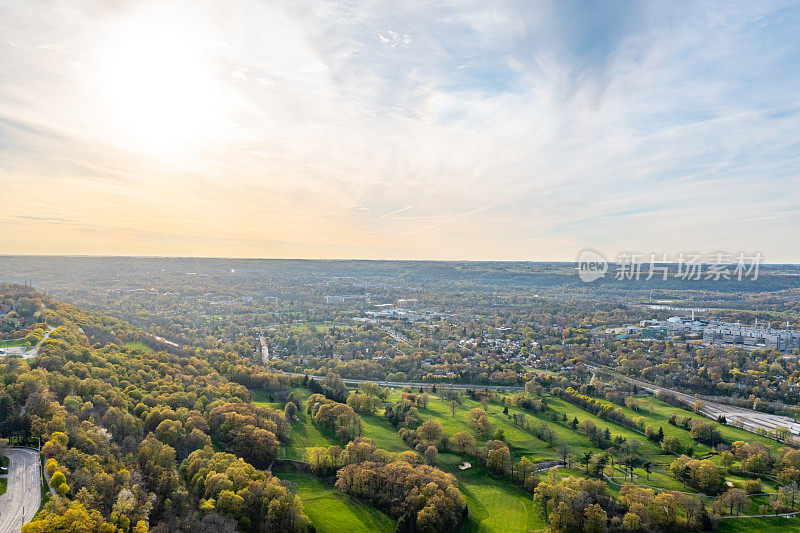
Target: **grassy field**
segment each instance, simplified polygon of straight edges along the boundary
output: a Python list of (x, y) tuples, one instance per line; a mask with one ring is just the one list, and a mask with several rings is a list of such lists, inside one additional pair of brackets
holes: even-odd
[(377, 447), (395, 452), (405, 451), (409, 448), (400, 438), (396, 430), (389, 421), (382, 416), (377, 415), (366, 415), (361, 417), (364, 423), (364, 435), (370, 438)]
[(152, 348), (140, 341), (136, 341), (134, 342), (130, 342), (124, 343), (124, 347), (134, 349), (143, 353), (151, 353), (154, 351)]
[[(330, 432), (314, 423), (305, 411), (305, 401), (311, 393), (308, 389), (294, 389), (294, 394), (301, 401), (302, 406), (298, 413), (299, 420), (292, 423), (290, 442), (285, 446), (281, 446), (279, 453), (279, 458), (304, 461), (307, 457), (306, 450), (313, 447), (326, 447), (341, 444)], [(262, 391), (253, 391), (252, 393), (254, 403), (282, 410), (285, 406), (285, 402), (270, 401), (268, 393)]]
[(642, 443), (641, 451), (645, 455), (652, 457), (656, 457), (662, 455), (662, 451), (658, 445), (651, 442), (641, 434), (625, 427), (610, 421), (604, 420), (580, 408), (555, 397), (548, 397), (548, 403), (551, 408), (557, 412), (566, 414), (568, 420), (571, 421), (576, 417), (579, 421), (590, 420), (599, 428), (609, 428), (612, 436), (621, 436), (627, 439), (637, 440)]
[[(556, 456), (556, 448), (537, 438), (533, 433), (513, 424), (510, 417), (515, 412), (522, 412), (511, 408), (508, 415), (503, 414), (501, 405), (493, 404), (488, 407), (488, 414), (494, 430), (501, 429), (504, 434), (504, 439), (512, 453), (517, 456), (524, 455), (535, 461), (544, 460)], [(463, 403), (453, 416), (452, 412), (449, 406), (437, 396), (432, 397), (427, 409), (419, 409), (420, 415), (425, 420), (433, 418), (441, 422), (445, 432), (452, 435), (460, 431), (470, 431), (466, 421), (469, 411), (475, 408), (482, 408), (480, 403), (464, 398)], [(581, 446), (590, 446), (588, 439), (582, 439), (577, 434), (574, 445)], [(562, 439), (566, 437), (566, 433), (560, 431)]]
[[(663, 421), (664, 429), (666, 435), (669, 417), (673, 414), (677, 414), (679, 419), (684, 416), (688, 416), (705, 421), (710, 421), (710, 420), (686, 410), (674, 407), (659, 400), (653, 397), (643, 397), (638, 399), (639, 403), (648, 409), (652, 418), (658, 420)], [(733, 426), (718, 424), (714, 422), (719, 430), (721, 435), (725, 441), (730, 442), (739, 440), (747, 442), (759, 442), (772, 447), (781, 446), (775, 440), (754, 434)], [(700, 446), (696, 446), (696, 451), (700, 450)]]
[[(257, 404), (264, 405), (278, 409), (283, 409), (285, 405), (283, 402), (278, 402), (271, 398), (271, 394), (266, 391), (260, 390), (252, 390), (251, 393), (252, 401)], [(304, 400), (311, 393), (306, 389), (295, 389), (294, 392), (297, 396)]]
[(307, 328), (313, 333), (327, 333), (332, 326), (332, 324), (325, 323), (319, 322), (307, 323)]
[(0, 478), (0, 495), (5, 494), (5, 493), (7, 489), (7, 479), (5, 478)]
[(719, 533), (761, 533), (765, 531), (800, 532), (800, 520), (796, 518), (770, 517), (769, 518), (749, 519), (731, 519), (723, 520), (719, 527), (715, 531)]
[(22, 339), (10, 339), (6, 340), (0, 340), (0, 348), (16, 347), (23, 346), (27, 346), (26, 342)]
[[(463, 530), (471, 532), (523, 532), (543, 528), (542, 524), (534, 512), (531, 497), (523, 489), (508, 481), (491, 476), (475, 459), (453, 453), (440, 453), (437, 467), (454, 475), (458, 481), (458, 485), (467, 500), (469, 514)], [(388, 421), (377, 415), (364, 416), (364, 436), (369, 437), (379, 447), (393, 451), (401, 451), (409, 449)], [(426, 409), (420, 409), (422, 419), (437, 418), (449, 434), (469, 429), (464, 420), (467, 410), (481, 405), (475, 402), (469, 402), (453, 417), (449, 407), (434, 396)], [(548, 446), (541, 441), (510, 424), (500, 409), (496, 406), (496, 419), (509, 437), (517, 438), (519, 444), (527, 450)], [(465, 460), (471, 461), (472, 468), (463, 471), (456, 467)], [(523, 444), (526, 439), (538, 442), (533, 444)]]
[[(467, 499), (469, 514), (463, 531), (476, 532), (525, 532), (543, 527), (533, 510), (531, 497), (523, 489), (510, 482), (490, 476), (482, 466), (472, 459), (473, 467), (465, 472), (456, 468), (465, 458), (453, 453), (441, 453), (439, 466), (456, 477), (460, 488)], [(296, 483), (307, 514), (319, 531), (363, 531), (356, 525), (332, 519), (345, 495), (325, 486), (318, 480), (309, 475), (276, 473), (278, 477)], [(315, 446), (329, 446), (341, 443), (319, 427), (303, 412), (299, 420), (292, 423), (291, 441), (279, 451), (282, 458), (302, 460), (306, 458), (306, 449)], [(397, 452), (409, 449), (399, 436), (396, 429), (380, 414), (363, 416), (364, 436), (370, 438), (377, 447)], [(465, 420), (467, 410), (481, 405), (467, 400), (464, 407), (452, 417), (448, 405), (433, 397), (428, 409), (421, 409), (422, 419), (437, 418), (442, 422), (447, 432), (453, 433), (468, 429)], [(511, 424), (498, 406), (492, 406), (493, 423), (503, 428), (510, 441), (515, 439), (520, 447), (528, 451), (545, 449), (549, 445)], [(282, 409), (283, 403), (269, 401), (267, 393), (253, 393), (256, 403)], [(305, 400), (310, 392), (304, 389), (295, 389), (295, 395)], [(539, 453), (534, 455), (545, 457), (550, 455)], [(395, 527), (392, 521), (387, 531)]]
[[(609, 428), (612, 435), (640, 441), (642, 454), (657, 464), (649, 474), (640, 468), (634, 470), (634, 482), (667, 490), (686, 490), (681, 483), (669, 474), (667, 466), (675, 457), (663, 453), (659, 445), (651, 442), (638, 432), (598, 417), (556, 397), (547, 396), (549, 410), (541, 414), (509, 407), (509, 415), (503, 414), (503, 404), (489, 403), (488, 412), (493, 431), (501, 429), (515, 461), (524, 456), (536, 462), (559, 458), (558, 445), (564, 442), (571, 447), (574, 470), (559, 469), (565, 475), (585, 475), (582, 466), (575, 461), (575, 457), (585, 451), (598, 452), (588, 438), (568, 427), (573, 418), (593, 421), (600, 429)], [(469, 514), (462, 530), (472, 532), (520, 532), (543, 529), (544, 525), (533, 510), (531, 495), (514, 482), (494, 477), (476, 460), (458, 454), (441, 451), (437, 467), (454, 475), (469, 507)], [(357, 524), (344, 526), (330, 521), (332, 529), (325, 529), (345, 496), (311, 476), (288, 473), (290, 480), (296, 483), (307, 513), (319, 531), (361, 530)], [(646, 425), (663, 428), (664, 434), (676, 436), (683, 447), (694, 446), (696, 456), (710, 452), (710, 448), (694, 441), (688, 430), (668, 424), (668, 420), (674, 413), (679, 419), (685, 416), (700, 419), (699, 415), (672, 406), (651, 397), (639, 397), (639, 410), (622, 409), (629, 418), (641, 417)], [(334, 436), (318, 426), (304, 413), (305, 401), (311, 392), (306, 389), (295, 389), (294, 394), (303, 401), (299, 420), (292, 423), (291, 441), (279, 451), (282, 458), (305, 460), (307, 448), (317, 446), (343, 445)], [(448, 404), (437, 395), (431, 393), (428, 407), (418, 409), (422, 420), (437, 419), (449, 435), (462, 431), (471, 432), (466, 421), (469, 410), (483, 407), (479, 403), (462, 396), (462, 403), (453, 415)], [(399, 437), (396, 429), (379, 412), (373, 415), (363, 415), (364, 433), (377, 447), (396, 452), (410, 449)], [(762, 520), (743, 519), (722, 522), (723, 531), (753, 531), (773, 525), (790, 526), (789, 531), (800, 531), (800, 519), (792, 520), (779, 518)], [(775, 448), (780, 445), (774, 441), (733, 427), (717, 424), (723, 439), (729, 443), (737, 440), (762, 442)], [(552, 444), (535, 437), (535, 427), (543, 422), (555, 432), (556, 438)], [(283, 409), (284, 405), (263, 392), (253, 392), (255, 403)], [(613, 482), (608, 482), (609, 490), (616, 495), (626, 479), (622, 472), (616, 472)], [(528, 429), (513, 424), (511, 416), (523, 412), (531, 423)], [(726, 479), (741, 488), (748, 479), (729, 474)], [(568, 422), (554, 422), (551, 417), (553, 411), (567, 416)], [(757, 512), (759, 505), (769, 502), (753, 499), (748, 512)], [(462, 471), (456, 466), (466, 459), (472, 463), (472, 468)], [(764, 490), (770, 492), (777, 490), (777, 486), (764, 479)], [(393, 390), (389, 399), (392, 403), (401, 395), (401, 391)]]
[(297, 493), (301, 500), (305, 511), (315, 529), (321, 533), (356, 532), (383, 532), (390, 533), (395, 530), (395, 521), (390, 517), (382, 512), (347, 495), (313, 476), (286, 472), (275, 472), (279, 479), (292, 482), (296, 485)]
[[(466, 498), (469, 511), (467, 519), (461, 530), (469, 532), (499, 532), (520, 533), (543, 528), (544, 524), (535, 513), (531, 496), (521, 488), (504, 480), (492, 476), (476, 460), (451, 453), (442, 453), (440, 457), (439, 468), (453, 474), (457, 479), (459, 488)], [(463, 471), (456, 467), (466, 459), (474, 466)]]
[[(503, 406), (495, 403), (488, 405), (488, 415), (494, 431), (501, 429), (504, 434), (504, 440), (515, 457), (525, 456), (534, 461), (540, 461), (557, 458), (557, 443), (566, 442), (576, 451), (593, 448), (588, 438), (551, 421), (537, 418), (533, 413), (510, 407), (508, 415), (503, 414)], [(449, 406), (438, 395), (431, 395), (431, 399), (426, 409), (419, 408), (420, 417), (424, 420), (436, 419), (441, 423), (445, 432), (451, 435), (461, 431), (471, 432), (466, 421), (470, 410), (483, 407), (479, 402), (473, 401), (464, 396), (454, 416)], [(529, 430), (513, 424), (512, 415), (516, 413), (524, 413), (530, 421), (532, 427), (543, 421), (553, 429), (557, 438), (552, 445), (536, 437), (533, 429)], [(392, 401), (401, 394), (397, 391), (392, 392)]]
[(341, 444), (332, 434), (311, 421), (310, 416), (303, 413), (299, 415), (300, 420), (293, 423), (290, 442), (287, 446), (281, 447), (280, 458), (299, 460), (303, 461), (307, 459), (306, 449), (319, 446), (326, 447)]
[[(510, 407), (508, 415), (504, 414), (500, 404), (490, 403), (487, 407), (493, 431), (500, 429), (504, 434), (503, 438), (516, 460), (524, 456), (535, 462), (558, 459), (558, 444), (565, 443), (570, 446), (573, 456), (589, 451), (598, 452), (586, 436), (571, 429), (568, 424), (574, 418), (593, 421), (600, 429), (608, 428), (613, 436), (620, 436), (641, 442), (641, 453), (656, 463), (669, 464), (675, 457), (663, 453), (659, 445), (648, 440), (640, 433), (610, 421), (604, 420), (556, 397), (548, 396), (547, 400), (551, 411), (567, 416), (568, 423), (554, 422), (547, 413), (539, 414)], [(645, 424), (663, 428), (665, 435), (675, 435), (684, 447), (694, 445), (696, 456), (712, 451), (709, 447), (695, 442), (687, 430), (668, 424), (671, 415), (699, 417), (688, 411), (676, 408), (650, 397), (643, 397), (638, 399), (641, 407), (638, 411), (622, 408), (628, 417), (641, 417)], [(299, 421), (293, 423), (291, 441), (279, 451), (282, 458), (304, 460), (309, 447), (340, 444), (330, 432), (318, 426), (302, 410)], [(481, 404), (464, 397), (454, 415), (449, 405), (438, 396), (432, 394), (427, 408), (420, 408), (419, 413), (422, 420), (435, 419), (440, 421), (446, 433), (451, 435), (461, 431), (471, 432), (466, 422), (469, 411), (475, 408), (482, 408)], [(371, 438), (376, 446), (391, 451), (402, 451), (408, 449), (407, 445), (400, 439), (395, 428), (379, 413), (363, 416), (365, 437)], [(778, 446), (774, 441), (735, 428), (717, 424), (724, 439), (729, 442), (736, 440), (759, 441), (771, 446)], [(676, 489), (682, 486), (668, 474), (665, 467), (655, 467), (647, 484), (668, 489)], [(554, 431), (556, 437), (552, 444), (535, 437), (535, 427), (544, 422)], [(283, 402), (271, 401), (265, 392), (253, 392), (254, 402), (280, 409), (284, 407)], [(523, 412), (530, 422), (530, 429), (514, 425), (511, 416)], [(293, 393), (304, 402), (310, 393), (307, 389), (296, 389)], [(394, 401), (400, 396), (401, 392), (394, 389), (389, 400)], [(636, 472), (643, 481), (648, 474), (642, 470)], [(745, 481), (731, 477), (738, 487)]]

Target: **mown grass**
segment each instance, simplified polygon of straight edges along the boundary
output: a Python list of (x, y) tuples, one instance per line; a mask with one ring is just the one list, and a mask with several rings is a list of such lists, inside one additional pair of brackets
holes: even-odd
[(7, 479), (5, 478), (0, 478), (0, 495), (5, 494), (5, 493), (7, 489)]
[(395, 429), (390, 422), (381, 415), (374, 414), (372, 415), (363, 415), (362, 418), (364, 425), (364, 436), (370, 438), (375, 446), (389, 451), (398, 452), (407, 450), (408, 446), (402, 440)]
[[(734, 483), (734, 487), (740, 488), (744, 488), (746, 482), (754, 479), (758, 476), (746, 476), (734, 474), (726, 474), (726, 480)], [(760, 478), (762, 483), (762, 492), (777, 492), (778, 486), (775, 482), (768, 479)]]
[(576, 417), (580, 422), (585, 420), (589, 420), (602, 430), (609, 428), (612, 438), (616, 436), (620, 436), (630, 440), (637, 440), (642, 443), (641, 450), (642, 454), (653, 458), (664, 454), (658, 445), (651, 442), (643, 435), (637, 432), (611, 421), (604, 420), (589, 412), (555, 397), (548, 397), (548, 403), (551, 409), (557, 412), (566, 414), (569, 423)]
[(285, 472), (276, 472), (277, 478), (296, 484), (297, 494), (303, 503), (304, 511), (318, 533), (359, 532), (383, 532), (390, 533), (394, 531), (396, 525), (393, 519), (384, 513), (336, 489), (327, 483), (310, 475)]
[[(650, 441), (642, 434), (610, 421), (604, 420), (559, 398), (547, 396), (549, 409), (542, 414), (510, 407), (508, 415), (503, 414), (503, 404), (489, 403), (488, 412), (493, 432), (500, 429), (515, 461), (525, 456), (534, 461), (559, 459), (558, 445), (565, 442), (571, 449), (573, 471), (562, 467), (557, 471), (564, 475), (585, 475), (585, 470), (574, 458), (585, 451), (600, 452), (585, 436), (568, 427), (573, 418), (592, 421), (602, 430), (608, 428), (613, 435), (641, 441), (641, 453), (656, 464), (649, 475), (641, 468), (634, 469), (634, 482), (667, 490), (684, 490), (683, 485), (669, 474), (667, 466), (675, 457), (663, 453), (659, 445)], [(544, 525), (533, 510), (531, 496), (517, 483), (490, 475), (478, 460), (442, 450), (440, 454), (438, 467), (454, 475), (469, 507), (469, 514), (462, 529), (472, 532), (528, 531), (542, 529)], [(694, 446), (695, 456), (711, 451), (710, 447), (694, 442), (688, 430), (668, 424), (671, 414), (708, 420), (686, 410), (674, 407), (651, 397), (639, 397), (640, 410), (622, 409), (629, 418), (640, 417), (655, 429), (663, 428), (665, 436), (675, 435), (683, 447)], [(292, 423), (291, 441), (280, 449), (281, 458), (305, 460), (308, 447), (342, 445), (334, 436), (315, 424), (305, 412), (305, 401), (310, 393), (307, 389), (294, 389), (294, 394), (302, 402), (300, 419)], [(445, 432), (451, 435), (463, 430), (472, 433), (467, 423), (467, 415), (472, 408), (483, 408), (481, 404), (463, 396), (455, 414), (440, 396), (431, 392), (428, 407), (418, 409), (421, 420), (436, 419), (441, 423)], [(365, 436), (380, 448), (396, 452), (410, 449), (380, 411), (374, 415), (362, 415)], [(737, 440), (762, 442), (773, 447), (779, 446), (776, 442), (740, 429), (715, 423), (726, 442)], [(318, 501), (306, 495), (304, 502), (309, 517), (316, 514), (323, 524), (332, 503), (324, 498)], [(756, 524), (766, 527), (771, 521), (741, 519), (722, 523), (725, 531), (747, 531)], [(544, 422), (557, 434), (552, 444), (535, 437), (536, 426)], [(285, 406), (282, 402), (270, 401), (267, 393), (253, 393), (254, 402), (281, 409)], [(524, 413), (529, 421), (529, 428), (518, 427), (511, 419), (515, 413)], [(621, 472), (617, 472), (616, 484), (608, 483), (609, 489), (615, 495), (626, 480)], [(311, 476), (295, 474), (300, 479), (307, 478), (306, 485), (320, 491), (319, 481)], [(726, 478), (741, 488), (747, 479), (729, 474)], [(456, 466), (466, 459), (472, 463), (472, 468), (461, 472)], [(552, 420), (553, 412), (567, 415), (567, 422)], [(394, 389), (388, 401), (393, 404), (402, 393)], [(767, 480), (763, 480), (765, 491), (773, 491), (777, 488)], [(481, 447), (487, 437), (477, 440)], [(759, 503), (754, 500), (751, 507), (757, 508)]]
[(131, 342), (127, 342), (123, 344), (127, 348), (133, 349), (143, 353), (148, 354), (155, 352), (151, 347), (140, 341), (135, 341)]
[(0, 340), (0, 348), (27, 346), (27, 344), (24, 339), (9, 339), (5, 340)]
[[(325, 447), (342, 444), (325, 428), (313, 423), (310, 416), (305, 412), (306, 400), (311, 393), (308, 389), (300, 388), (293, 390), (294, 395), (300, 405), (298, 412), (298, 420), (291, 423), (292, 428), (289, 442), (284, 446), (280, 446), (279, 457), (283, 459), (290, 459), (303, 461), (307, 459), (307, 449), (314, 447)], [(267, 406), (277, 409), (283, 410), (286, 402), (279, 402), (274, 399), (270, 400), (270, 394), (265, 391), (250, 391), (254, 404)]]
[[(537, 438), (531, 431), (513, 424), (511, 416), (522, 411), (510, 407), (509, 415), (503, 414), (503, 407), (497, 404), (489, 404), (487, 412), (494, 431), (503, 430), (503, 438), (512, 453), (517, 456), (525, 456), (534, 461), (539, 461), (555, 457), (557, 453), (556, 448), (548, 443)], [(449, 405), (437, 396), (432, 396), (427, 409), (420, 409), (419, 413), (423, 419), (435, 418), (441, 422), (445, 432), (451, 435), (461, 431), (471, 432), (467, 422), (468, 413), (473, 409), (482, 407), (480, 403), (464, 398), (454, 417)], [(584, 441), (578, 437), (576, 445), (589, 445), (588, 438)], [(558, 432), (562, 438), (567, 438), (566, 432)], [(533, 421), (529, 413), (525, 413), (528, 419)]]
[[(493, 477), (475, 459), (452, 453), (444, 453), (439, 456), (439, 468), (456, 476), (459, 488), (466, 498), (468, 509), (468, 515), (462, 526), (462, 531), (487, 533), (522, 532), (542, 529), (545, 525), (535, 512), (531, 496), (520, 487), (503, 479)], [(456, 467), (466, 459), (471, 463), (473, 467), (462, 471)]]
[[(728, 425), (719, 424), (699, 415), (687, 410), (678, 408), (663, 402), (653, 397), (642, 397), (637, 399), (642, 405), (648, 409), (650, 416), (663, 421), (668, 425), (667, 421), (673, 414), (677, 414), (679, 419), (685, 416), (692, 417), (697, 420), (710, 421), (714, 423), (719, 430), (722, 437), (726, 442), (730, 443), (735, 441), (756, 442), (760, 442), (768, 446), (775, 447), (780, 447), (779, 443), (772, 439), (754, 434), (743, 429)], [(701, 449), (696, 446), (696, 450)], [(666, 425), (664, 428), (666, 433)]]
[[(621, 409), (625, 415), (631, 419), (638, 418), (644, 419), (645, 427), (650, 424), (656, 432), (660, 426), (663, 430), (665, 436), (675, 436), (679, 441), (683, 450), (692, 445), (695, 451), (695, 455), (700, 455), (709, 452), (711, 448), (692, 439), (689, 431), (681, 427), (670, 425), (669, 420), (673, 412), (667, 414), (657, 407), (656, 402), (663, 406), (672, 407), (651, 397), (636, 397), (640, 410), (633, 410), (602, 399), (598, 399), (602, 404)], [(700, 419), (711, 422), (711, 420), (684, 410), (676, 409), (674, 412), (679, 420), (685, 416), (691, 417), (695, 420)]]
[[(285, 406), (285, 402), (277, 402), (268, 391), (260, 390), (251, 390), (250, 392), (253, 403), (263, 405), (282, 410)], [(295, 389), (294, 391), (296, 395), (302, 394), (304, 389)], [(309, 395), (305, 394), (303, 398), (307, 397)]]
[(282, 458), (305, 461), (307, 458), (307, 449), (315, 447), (325, 447), (342, 444), (327, 430), (313, 423), (308, 415), (304, 413), (299, 415), (299, 420), (292, 422), (292, 430), (289, 443), (285, 446), (281, 447), (279, 456)]
[(800, 531), (800, 519), (796, 518), (770, 517), (768, 518), (756, 518), (730, 519), (722, 520), (720, 525), (715, 531), (718, 533), (760, 533), (766, 531), (796, 532)]
[[(534, 512), (531, 496), (514, 483), (491, 476), (474, 458), (468, 458), (474, 467), (462, 472), (457, 467), (465, 458), (453, 453), (441, 453), (439, 466), (456, 477), (459, 487), (467, 500), (469, 513), (462, 530), (470, 532), (522, 532), (540, 529), (544, 526)], [(295, 482), (306, 512), (318, 531), (383, 531), (377, 525), (372, 529), (362, 529), (360, 525), (368, 522), (362, 515), (357, 520), (345, 514), (341, 520), (338, 516), (344, 501), (349, 506), (355, 501), (310, 475), (300, 474), (276, 473), (279, 478)], [(303, 411), (298, 420), (293, 422), (290, 442), (281, 448), (281, 458), (305, 460), (308, 447), (342, 445), (337, 439), (315, 424)], [(377, 447), (398, 453), (409, 449), (390, 422), (380, 413), (362, 416), (364, 424), (364, 436), (370, 438)], [(449, 434), (464, 430), (469, 431), (465, 419), (468, 410), (481, 405), (467, 400), (453, 419), (449, 407), (437, 397), (432, 397), (428, 409), (420, 409), (422, 419), (437, 418)], [(517, 443), (519, 448), (529, 452), (546, 449), (548, 445), (510, 423), (498, 405), (489, 408), (493, 423), (505, 431), (508, 439)], [(266, 394), (254, 393), (254, 402), (282, 409), (281, 402), (269, 402)], [(296, 388), (295, 395), (305, 400), (309, 391)], [(386, 531), (394, 529), (394, 523), (391, 519)], [(535, 453), (534, 455), (543, 457), (556, 454)]]
[[(535, 417), (533, 413), (509, 406), (509, 415), (504, 414), (502, 404), (490, 403), (487, 407), (487, 413), (492, 426), (492, 433), (502, 429), (504, 440), (515, 457), (525, 456), (535, 462), (557, 458), (557, 447), (560, 442), (566, 442), (576, 449), (593, 448), (587, 438), (567, 428), (544, 420), (554, 430), (556, 437), (552, 444), (539, 439), (535, 434), (535, 426), (543, 421)], [(432, 395), (427, 409), (419, 409), (420, 416), (423, 420), (436, 419), (441, 423), (445, 432), (451, 435), (461, 431), (472, 433), (467, 423), (468, 413), (474, 408), (483, 409), (481, 404), (466, 397), (461, 398), (461, 403), (454, 414), (450, 406), (437, 395)], [(514, 424), (511, 417), (515, 414), (524, 413), (531, 425), (530, 430)], [(481, 443), (494, 437), (491, 435), (487, 438), (477, 438)]]

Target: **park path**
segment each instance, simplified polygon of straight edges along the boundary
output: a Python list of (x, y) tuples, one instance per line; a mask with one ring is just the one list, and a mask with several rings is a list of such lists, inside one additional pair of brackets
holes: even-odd
[(726, 515), (718, 517), (724, 519), (732, 519), (755, 518), (762, 518), (777, 517), (790, 518), (800, 514), (800, 511), (795, 511), (791, 512), (774, 514), (752, 515)]

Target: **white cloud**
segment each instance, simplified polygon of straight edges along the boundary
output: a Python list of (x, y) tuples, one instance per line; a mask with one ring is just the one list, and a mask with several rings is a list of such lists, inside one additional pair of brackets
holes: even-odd
[[(29, 197), (45, 186), (62, 193), (41, 198), (43, 215), (67, 200), (74, 202), (72, 218), (145, 232), (156, 228), (192, 244), (205, 234), (221, 247), (225, 237), (307, 243), (318, 255), (322, 241), (331, 256), (346, 243), (347, 255), (497, 259), (572, 259), (580, 246), (589, 245), (611, 254), (619, 250), (760, 249), (769, 261), (800, 260), (797, 242), (800, 157), (798, 53), (796, 8), (761, 3), (712, 7), (632, 4), (619, 14), (589, 3), (576, 16), (563, 4), (412, 4), (403, 10), (372, 2), (268, 3), (245, 0), (223, 4), (184, 2), (87, 6), (79, 11), (56, 3), (45, 6), (13, 1), (0, 6), (0, 56), (0, 121), (2, 180), (8, 192)], [(191, 56), (193, 63), (179, 71), (194, 81), (161, 102), (157, 91), (149, 94), (166, 112), (125, 114), (144, 131), (176, 138), (167, 154), (130, 138), (130, 127), (103, 106), (109, 94), (98, 94), (109, 71), (97, 54), (121, 45), (135, 56), (143, 43), (114, 41), (122, 33), (137, 36), (150, 20), (165, 24), (182, 46), (163, 40), (164, 58)], [(131, 253), (170, 253), (160, 238), (150, 249), (142, 236)], [(159, 118), (177, 105), (187, 121), (158, 125)], [(269, 249), (236, 247), (237, 255), (272, 255)]]

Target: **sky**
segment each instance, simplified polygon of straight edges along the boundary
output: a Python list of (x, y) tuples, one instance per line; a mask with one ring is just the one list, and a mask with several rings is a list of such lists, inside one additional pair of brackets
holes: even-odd
[(769, 264), (800, 261), (800, 3), (769, 2), (307, 1), (58, 1), (0, 0), (0, 253), (246, 257), (571, 261), (587, 246), (611, 258), (620, 253), (760, 253)]

